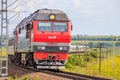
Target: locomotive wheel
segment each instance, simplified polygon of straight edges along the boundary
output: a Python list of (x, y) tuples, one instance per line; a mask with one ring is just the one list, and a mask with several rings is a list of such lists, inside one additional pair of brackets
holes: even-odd
[(33, 53), (26, 53), (25, 58), (25, 66), (27, 67), (31, 67), (35, 69), (37, 69), (36, 63), (34, 61), (33, 57)]
[(37, 69), (37, 66), (35, 62), (33, 64), (33, 69)]
[(14, 58), (16, 64), (19, 65), (21, 64), (21, 54), (16, 52)]

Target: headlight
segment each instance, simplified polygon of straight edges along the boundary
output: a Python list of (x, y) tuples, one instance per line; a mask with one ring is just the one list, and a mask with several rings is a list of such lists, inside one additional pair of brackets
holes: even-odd
[(63, 47), (63, 50), (67, 51), (67, 47)]
[(66, 51), (67, 51), (67, 47), (59, 47), (59, 50), (63, 51), (61, 50)]
[(42, 50), (45, 50), (45, 46), (42, 46)]
[(45, 46), (38, 46), (37, 49), (40, 50), (45, 50)]
[(63, 50), (63, 47), (59, 47), (59, 50)]

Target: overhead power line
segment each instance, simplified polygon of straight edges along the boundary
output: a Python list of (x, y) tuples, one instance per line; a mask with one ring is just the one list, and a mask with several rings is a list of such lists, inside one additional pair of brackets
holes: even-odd
[(19, 14), (19, 12), (15, 14), (8, 19), (9, 20), (13, 18), (17, 15)]
[(18, 1), (19, 1), (16, 5), (12, 10), (8, 10), (8, 12), (13, 12), (14, 13), (15, 11), (15, 14), (11, 16), (8, 20), (10, 20), (14, 18), (21, 13), (26, 12), (28, 11), (16, 11), (14, 10), (20, 6), (26, 5), (25, 4), (30, 2), (34, 0), (16, 0), (8, 6), (9, 7), (10, 7), (16, 3)]
[(21, 4), (20, 6), (21, 6), (34, 0), (27, 0), (27, 1)]
[[(23, 1), (24, 0), (20, 0), (21, 1), (17, 4), (18, 5), (14, 7), (13, 10), (9, 10), (9, 12), (18, 12), (12, 16), (7, 20), (9, 20), (13, 18), (21, 12), (27, 12), (25, 11), (14, 11), (14, 9), (16, 9), (19, 5), (20, 7), (20, 5)], [(14, 2), (13, 1), (13, 5), (16, 1), (19, 1), (17, 0)], [(11, 3), (11, 5), (12, 5), (12, 4)]]
[[(16, 3), (16, 2), (20, 0), (15, 0), (15, 1), (11, 3), (11, 4), (6, 7), (6, 9), (10, 7)], [(0, 9), (0, 13), (1, 15), (1, 11)]]
[(28, 12), (26, 11), (18, 11), (9, 10), (7, 11), (11, 13), (22, 12)]
[(15, 1), (6, 7), (8, 8), (15, 4), (17, 1), (20, 1), (18, 0)]
[(17, 4), (17, 6), (13, 8), (13, 10), (17, 8), (19, 5), (20, 7), (20, 4), (24, 1), (22, 0)]

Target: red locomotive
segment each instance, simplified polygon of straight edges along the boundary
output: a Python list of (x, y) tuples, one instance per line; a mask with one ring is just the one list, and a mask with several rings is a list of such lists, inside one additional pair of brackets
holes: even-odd
[[(70, 21), (65, 13), (59, 10), (47, 9), (41, 9), (34, 12), (34, 13), (29, 16), (25, 18), (18, 24), (13, 33), (13, 37), (10, 38), (9, 43), (9, 51), (13, 52), (14, 56), (14, 62), (21, 65), (22, 64), (26, 66), (33, 66), (34, 68), (45, 69), (60, 69), (65, 68), (65, 65), (68, 59), (69, 45), (70, 47), (71, 38), (71, 34), (72, 26), (71, 21)], [(11, 50), (15, 49), (14, 50), (14, 51)]]

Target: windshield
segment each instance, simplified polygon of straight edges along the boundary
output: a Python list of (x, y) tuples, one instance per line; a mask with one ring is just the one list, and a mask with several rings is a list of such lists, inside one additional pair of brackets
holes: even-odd
[(54, 31), (66, 32), (67, 30), (67, 24), (65, 23), (55, 22), (54, 25)]
[(63, 22), (39, 22), (38, 25), (38, 30), (41, 31), (47, 31), (60, 32), (67, 32), (68, 27), (67, 29), (67, 23)]
[(38, 26), (38, 30), (41, 31), (52, 31), (52, 26), (51, 22), (39, 22)]

